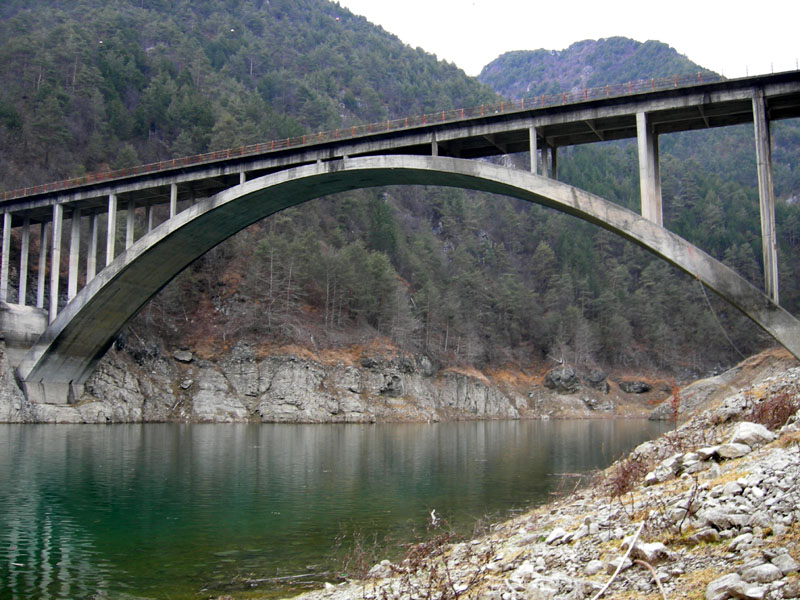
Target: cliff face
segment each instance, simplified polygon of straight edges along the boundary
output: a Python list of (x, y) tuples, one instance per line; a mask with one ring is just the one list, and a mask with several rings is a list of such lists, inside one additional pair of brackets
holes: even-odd
[(217, 362), (199, 359), (184, 351), (170, 356), (142, 357), (113, 351), (106, 356), (85, 386), (86, 392), (75, 406), (40, 405), (28, 403), (16, 385), (4, 351), (0, 360), (0, 422), (57, 422), (78, 423), (149, 422), (153, 421), (331, 423), (391, 421), (432, 421), (472, 418), (518, 418), (529, 412), (526, 399), (512, 393), (506, 393), (474, 377), (452, 372), (436, 373), (427, 358), (364, 358), (361, 365), (329, 364), (292, 355), (283, 355), (258, 358), (250, 346), (238, 346)]
[(269, 422), (292, 423), (415, 422), (475, 419), (496, 419), (611, 416), (639, 414), (650, 400), (642, 395), (626, 395), (617, 384), (599, 386), (577, 383), (568, 390), (554, 389), (548, 377), (488, 378), (481, 374), (437, 369), (428, 357), (369, 352), (355, 359), (313, 358), (306, 352), (261, 355), (256, 347), (241, 343), (214, 360), (203, 359), (186, 350), (170, 353), (126, 349), (109, 351), (85, 386), (85, 393), (76, 405), (62, 406), (28, 403), (17, 386), (3, 346), (0, 342), (0, 422), (21, 423), (109, 423), (174, 421), (197, 422)]

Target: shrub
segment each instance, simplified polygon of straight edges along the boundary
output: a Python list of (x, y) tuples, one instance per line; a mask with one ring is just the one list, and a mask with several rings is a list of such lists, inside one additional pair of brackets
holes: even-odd
[(785, 392), (770, 397), (754, 405), (748, 418), (754, 422), (759, 423), (771, 430), (776, 430), (784, 425), (792, 415), (796, 413), (800, 405), (798, 398), (791, 394)]

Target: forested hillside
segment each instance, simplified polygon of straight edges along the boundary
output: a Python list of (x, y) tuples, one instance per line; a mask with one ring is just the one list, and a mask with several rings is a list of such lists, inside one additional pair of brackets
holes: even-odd
[[(765, 337), (734, 310), (704, 292), (700, 285), (630, 244), (573, 218), (521, 202), (455, 190), (398, 187), (344, 194), (288, 210), (248, 229), (204, 256), (152, 301), (129, 327), (127, 340), (146, 348), (185, 345), (215, 355), (244, 340), (264, 350), (292, 343), (313, 349), (385, 342), (406, 351), (425, 353), (443, 365), (535, 365), (551, 359), (583, 365), (634, 366), (696, 372), (729, 362), (764, 345)], [(496, 92), (422, 50), (410, 48), (383, 30), (326, 0), (161, 0), (111, 1), (8, 0), (0, 6), (0, 190), (84, 173), (386, 118), (494, 101)], [(662, 172), (667, 224), (760, 282), (760, 248), (752, 132), (740, 127), (732, 131), (662, 137)], [(666, 74), (695, 73), (699, 68), (661, 43), (615, 39), (577, 43), (562, 54), (542, 51), (505, 55), (484, 69), (481, 79), (506, 95), (536, 94)], [(800, 129), (782, 123), (774, 131), (783, 304), (800, 313), (800, 206), (793, 199), (800, 191), (796, 160)], [(638, 165), (634, 145), (619, 143), (560, 151), (559, 178), (631, 207), (638, 204)]]

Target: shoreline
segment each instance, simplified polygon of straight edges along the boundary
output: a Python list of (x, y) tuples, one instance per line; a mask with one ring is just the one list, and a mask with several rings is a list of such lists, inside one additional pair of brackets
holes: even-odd
[[(652, 599), (681, 597), (711, 600), (730, 598), (773, 599), (800, 598), (800, 419), (796, 410), (800, 402), (800, 367), (729, 395), (674, 430), (642, 445), (601, 473), (596, 483), (514, 518), (490, 526), (488, 535), (454, 544), (423, 543), (411, 548), (405, 559), (392, 563), (384, 561), (374, 566), (364, 580), (332, 585), (297, 597), (306, 600), (379, 600), (383, 598), (485, 598), (494, 600), (595, 598), (619, 566), (620, 572), (602, 597)], [(776, 397), (794, 401), (794, 414), (772, 432), (760, 425), (747, 425), (760, 406), (774, 414)]]

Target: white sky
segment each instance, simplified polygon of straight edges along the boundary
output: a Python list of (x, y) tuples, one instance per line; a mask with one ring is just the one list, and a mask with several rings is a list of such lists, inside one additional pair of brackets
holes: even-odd
[(579, 40), (623, 36), (643, 42), (652, 39), (666, 43), (696, 63), (730, 78), (796, 69), (800, 53), (800, 0), (774, 0), (755, 3), (739, 0), (667, 0), (656, 3), (638, 0), (339, 0), (339, 4), (379, 25), (413, 47), (419, 47), (461, 67), (468, 75), (477, 75), (484, 66), (505, 51), (538, 49), (561, 50)]

